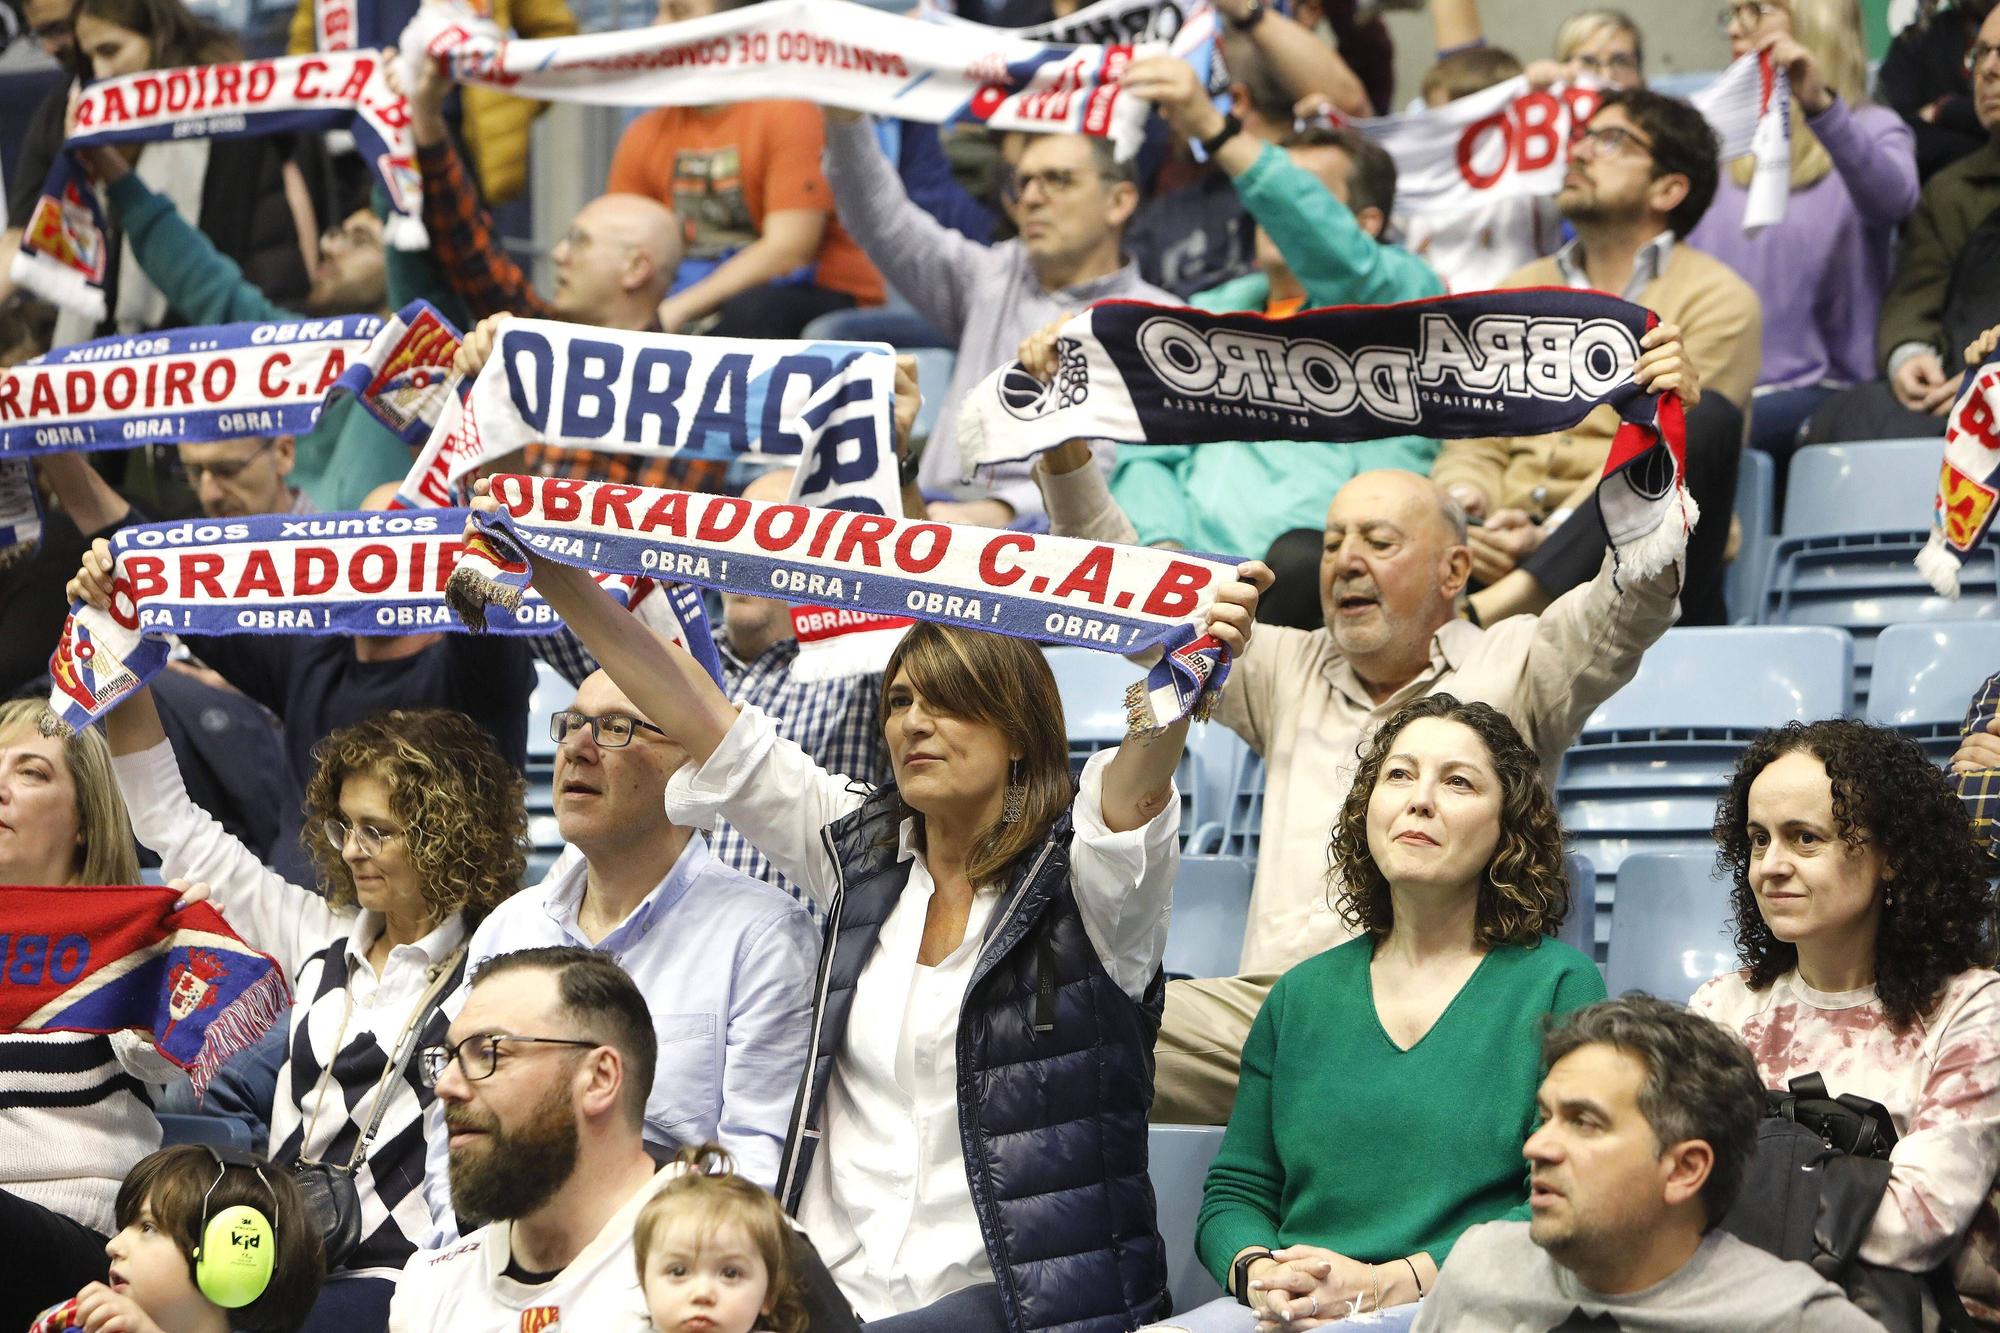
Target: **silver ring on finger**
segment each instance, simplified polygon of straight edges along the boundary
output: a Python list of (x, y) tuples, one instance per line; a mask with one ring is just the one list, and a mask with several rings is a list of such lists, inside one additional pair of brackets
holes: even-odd
[(1308, 1295), (1312, 1306), (1308, 1318), (1318, 1318), (1320, 1309), (1317, 1298), (1316, 1293), (1312, 1293)]

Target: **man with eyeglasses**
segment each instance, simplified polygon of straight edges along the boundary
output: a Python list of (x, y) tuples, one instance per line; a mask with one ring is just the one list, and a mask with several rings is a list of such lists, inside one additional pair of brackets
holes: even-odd
[(1878, 69), (1874, 92), (1876, 99), (1898, 113), (1914, 134), (1919, 179), (1926, 182), (1942, 169), (1975, 152), (1989, 140), (1988, 131), (1975, 113), (1971, 72), (1965, 58), (1978, 37), (1978, 29), (1994, 8), (1994, 0), (1953, 0), (1949, 5), (1938, 4), (1926, 21), (1912, 21), (1894, 35)]
[(1948, 415), (1964, 379), (1962, 349), (1986, 328), (2000, 322), (2000, 129), (2000, 8), (1988, 13), (1965, 57), (1973, 88), (1972, 107), (1988, 138), (1978, 150), (1936, 173), (1923, 188), (1915, 211), (1904, 227), (1895, 270), (1877, 322), (1876, 346), (1886, 378), (1849, 389), (1829, 399), (1814, 417), (1806, 437), (1809, 444), (1944, 435)]
[[(583, 681), (571, 706), (547, 721), (556, 749), (552, 804), (567, 850), (540, 884), (499, 905), (477, 929), (468, 947), (468, 973), (488, 959), (556, 945), (599, 951), (632, 976), (648, 999), (660, 1052), (646, 1101), (644, 1139), (664, 1153), (714, 1140), (730, 1151), (740, 1172), (767, 1188), (774, 1186), (807, 1048), (821, 933), (795, 897), (718, 861), (702, 834), (666, 819), (665, 783), (687, 758), (600, 670)], [(469, 1205), (444, 1189), (449, 1143), (444, 1122), (429, 1120), (426, 1192), (438, 1241), (452, 1237)], [(463, 1002), (463, 995), (446, 1000), (447, 1014)]]
[[(1006, 179), (1005, 202), (1018, 236), (988, 247), (952, 231), (912, 200), (869, 123), (855, 113), (827, 108), (825, 167), (842, 222), (895, 289), (957, 349), (954, 372), (917, 469), (932, 519), (997, 527), (1042, 525), (1046, 514), (1026, 462), (983, 469), (981, 482), (960, 482), (955, 422), (959, 400), (986, 375), (1012, 359), (1020, 342), (1038, 329), (1097, 300), (1117, 298), (1178, 305), (1179, 298), (1145, 281), (1124, 252), (1124, 234), (1141, 199), (1132, 163), (1118, 163), (1106, 139), (1066, 134), (1030, 134), (1019, 162)], [(1099, 442), (1099, 464), (1108, 469), (1115, 455), (1112, 444)]]
[[(1572, 159), (1555, 203), (1577, 236), (1553, 256), (1518, 269), (1501, 288), (1564, 287), (1602, 291), (1649, 308), (1680, 330), (1703, 393), (1687, 417), (1686, 485), (1706, 517), (1690, 537), (1680, 598), (1683, 624), (1725, 624), (1722, 580), (1744, 418), (1761, 361), (1761, 314), (1755, 292), (1732, 270), (1684, 241), (1713, 199), (1719, 174), (1717, 138), (1701, 114), (1686, 102), (1640, 88), (1609, 92), (1572, 146)], [(1606, 543), (1593, 498), (1618, 422), (1616, 411), (1600, 408), (1570, 430), (1544, 436), (1446, 441), (1431, 478), (1484, 524), (1470, 531), (1476, 591), (1469, 600), (1474, 621), (1489, 625), (1509, 615), (1539, 612), (1560, 595), (1593, 579), (1603, 561)]]
[[(461, 1240), (419, 1251), (406, 1266), (389, 1311), (390, 1333), (518, 1333), (527, 1329), (620, 1330), (652, 1327), (633, 1252), (634, 1222), (646, 1203), (685, 1168), (656, 1161), (642, 1135), (648, 1090), (658, 1087), (656, 1022), (636, 981), (606, 955), (587, 949), (554, 946), (504, 954), (480, 965), (442, 1045), (419, 1052), (420, 1072), (436, 1094), (431, 1116), (447, 1125), (449, 1193), (462, 1213), (487, 1220)], [(802, 1289), (810, 1333), (855, 1333), (856, 1321), (806, 1237), (794, 1235), (794, 1275)]]

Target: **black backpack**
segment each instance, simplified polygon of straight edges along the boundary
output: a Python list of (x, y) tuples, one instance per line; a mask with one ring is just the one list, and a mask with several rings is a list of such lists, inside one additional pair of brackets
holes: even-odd
[(1787, 1090), (1767, 1092), (1767, 1112), (1738, 1200), (1720, 1224), (1723, 1230), (1783, 1259), (1806, 1262), (1892, 1333), (1923, 1333), (1923, 1292), (1932, 1294), (1941, 1328), (1956, 1333), (1976, 1333), (1980, 1328), (1965, 1311), (1951, 1279), (1952, 1260), (1920, 1275), (1861, 1261), (1859, 1253), (1890, 1179), (1889, 1153), (1898, 1139), (1891, 1116), (1883, 1105), (1850, 1093), (1832, 1098), (1818, 1072), (1791, 1079)]

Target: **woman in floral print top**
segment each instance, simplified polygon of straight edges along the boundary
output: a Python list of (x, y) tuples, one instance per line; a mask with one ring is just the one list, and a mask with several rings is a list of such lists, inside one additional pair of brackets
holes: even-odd
[(1994, 911), (1988, 877), (1994, 872), (1948, 779), (1906, 737), (1842, 718), (1766, 732), (1745, 750), (1719, 807), (1715, 827), (1720, 864), (1732, 873), (1736, 939), (1743, 970), (1705, 983), (1690, 1006), (1738, 1033), (1751, 1048), (1768, 1087), (1781, 1088), (1798, 1075), (1818, 1071), (1833, 1094), (1854, 1093), (1885, 1105), (1898, 1131), (1888, 1188), (1860, 1254), (1868, 1262), (1918, 1272), (1952, 1260), (1955, 1281), (1970, 1313), (1985, 1320), (2000, 1316), (2000, 1220), (1993, 1189), (2000, 1166), (2000, 973), (1994, 972)]

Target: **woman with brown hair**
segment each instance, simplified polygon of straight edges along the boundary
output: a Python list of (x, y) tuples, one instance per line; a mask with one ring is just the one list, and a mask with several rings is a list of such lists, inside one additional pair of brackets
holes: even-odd
[[(1070, 777), (1062, 703), (1043, 653), (1031, 642), (924, 622), (907, 631), (883, 673), (881, 717), (894, 781), (870, 791), (821, 769), (754, 707), (738, 710), (686, 653), (651, 637), (582, 571), (531, 557), (536, 587), (642, 713), (691, 756), (666, 787), (672, 821), (702, 828), (723, 817), (812, 898), (826, 923), (809, 1058), (780, 1177), (779, 1199), (805, 1228), (846, 1297), (875, 1330), (1027, 1333), (1059, 1327), (1108, 1333), (1146, 1323), (1166, 1309), (1165, 1264), (1146, 1167), (1153, 1049), (1165, 989), (1161, 964), (1179, 855), (1173, 774), (1186, 741), (1185, 721), (1091, 757), (1079, 784)], [(1253, 561), (1218, 596), (1206, 631), (1240, 654), (1269, 571)]]
[(1534, 1127), (1544, 1021), (1605, 998), (1604, 983), (1589, 959), (1554, 937), (1570, 905), (1559, 822), (1534, 755), (1505, 716), (1489, 706), (1435, 693), (1403, 705), (1365, 744), (1351, 789), (1334, 827), (1330, 856), (1341, 915), (1362, 934), (1291, 969), (1274, 986), (1245, 1041), (1236, 1103), (1207, 1183), (1197, 1227), (1197, 1255), (1232, 1295), (1170, 1321), (1202, 1333), (1250, 1333), (1259, 1323), (1285, 1325), (1415, 1302), (1431, 1285), (1457, 1237), (1474, 1224), (1527, 1213), (1528, 1177), (1520, 1146)]
[[(273, 956), (295, 985), (290, 1045), (270, 1117), (271, 1159), (291, 1169), (313, 1162), (351, 1173), (359, 1212), (358, 1238), (348, 1254), (329, 1248), (330, 1277), (305, 1328), (330, 1333), (385, 1327), (396, 1273), (430, 1235), (431, 1218), (421, 1187), (424, 1171), (423, 1118), (432, 1100), (413, 1052), (441, 1040), (448, 1021), (438, 1003), (459, 984), (469, 933), (491, 908), (518, 889), (525, 864), (524, 780), (469, 717), (443, 709), (394, 710), (333, 732), (320, 743), (306, 794), (306, 837), (328, 896), (286, 882), (189, 799), (148, 689), (141, 688), (106, 717), (116, 775), (140, 841), (161, 855), (164, 873), (207, 886), (208, 896), (243, 939)], [(71, 594), (95, 596), (99, 588), (80, 577)]]

